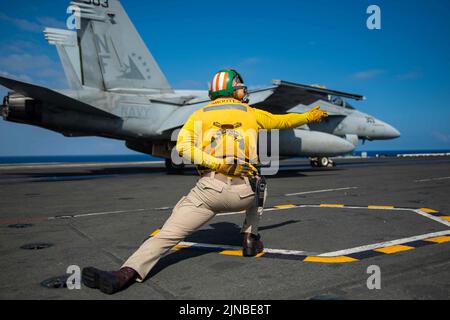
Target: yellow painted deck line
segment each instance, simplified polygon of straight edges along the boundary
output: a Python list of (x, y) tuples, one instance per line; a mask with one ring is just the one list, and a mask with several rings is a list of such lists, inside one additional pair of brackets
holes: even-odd
[(447, 221), (450, 221), (450, 216), (439, 216), (440, 219), (443, 219)]
[(369, 205), (368, 208), (373, 209), (390, 209), (394, 208), (394, 206), (378, 205)]
[[(224, 255), (242, 256), (243, 256), (242, 250), (224, 250), (218, 253)], [(262, 253), (258, 253), (255, 257), (260, 257), (264, 255), (264, 252), (260, 252)]]
[(279, 204), (281, 205), (276, 205), (273, 207), (282, 209), (285, 208), (292, 208), (297, 207), (296, 205), (292, 204)]
[(311, 262), (330, 263), (344, 263), (358, 261), (360, 260), (349, 257), (345, 256), (328, 257), (310, 256), (309, 256), (304, 259), (305, 262)]
[(441, 237), (437, 237), (425, 239), (423, 240), (436, 243), (441, 243), (450, 242), (450, 236), (439, 236)]
[(188, 245), (176, 245), (176, 246), (171, 249), (174, 250), (179, 250), (191, 247)]
[(320, 207), (344, 207), (344, 204), (320, 204)]
[(243, 256), (242, 251), (243, 250), (224, 250), (220, 252), (219, 253), (219, 254), (228, 255), (239, 256)]
[(420, 208), (418, 209), (424, 212), (431, 213), (436, 213), (440, 212), (429, 208)]
[(162, 229), (158, 229), (154, 231), (149, 235), (152, 237), (159, 233), (161, 230)]
[(382, 248), (375, 249), (374, 251), (381, 252), (387, 254), (391, 254), (399, 252), (406, 251), (414, 249), (414, 247), (402, 245), (392, 245), (394, 246), (390, 246)]

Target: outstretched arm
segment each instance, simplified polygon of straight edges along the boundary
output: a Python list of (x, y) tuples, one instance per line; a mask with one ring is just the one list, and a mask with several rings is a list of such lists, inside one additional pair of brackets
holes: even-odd
[(326, 112), (321, 110), (319, 106), (317, 106), (305, 113), (300, 114), (298, 113), (292, 113), (280, 115), (276, 115), (259, 109), (255, 109), (256, 119), (259, 126), (263, 129), (271, 130), (272, 129), (282, 129), (295, 128), (308, 123), (321, 121), (321, 120), (329, 115)]

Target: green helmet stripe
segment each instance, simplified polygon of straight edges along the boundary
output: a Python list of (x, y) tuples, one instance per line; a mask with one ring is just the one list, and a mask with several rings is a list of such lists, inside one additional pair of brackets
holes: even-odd
[[(212, 100), (216, 99), (220, 97), (228, 97), (232, 96), (234, 92), (233, 84), (233, 80), (237, 75), (243, 82), (243, 80), (239, 73), (232, 69), (223, 69), (216, 73), (216, 75), (220, 74), (221, 73), (225, 73), (228, 75), (225, 89), (213, 91), (213, 89), (212, 91), (213, 85), (212, 84), (209, 91), (209, 95)], [(213, 80), (215, 77), (214, 75)]]

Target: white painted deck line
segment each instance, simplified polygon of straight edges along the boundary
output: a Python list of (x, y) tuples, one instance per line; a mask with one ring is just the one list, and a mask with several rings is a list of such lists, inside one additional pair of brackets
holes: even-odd
[(427, 238), (442, 236), (450, 234), (450, 230), (446, 230), (444, 231), (436, 232), (415, 236), (400, 239), (389, 241), (372, 244), (357, 247), (331, 252), (321, 254), (318, 256), (325, 257), (332, 257), (351, 254), (360, 252), (367, 251), (388, 246), (399, 245), (409, 242), (426, 239)]
[(342, 187), (344, 188), (328, 189), (318, 190), (301, 192), (284, 194), (286, 195), (284, 196), (291, 196), (309, 194), (320, 193), (338, 191), (356, 189), (358, 189), (358, 187)]

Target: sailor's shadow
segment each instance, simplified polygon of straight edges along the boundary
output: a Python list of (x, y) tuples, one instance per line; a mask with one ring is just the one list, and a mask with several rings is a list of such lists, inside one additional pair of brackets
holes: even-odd
[[(235, 246), (242, 246), (242, 242), (241, 227), (233, 223), (227, 222), (218, 222), (210, 225), (211, 228), (203, 230), (199, 230), (187, 237), (184, 241), (189, 242), (216, 244)], [(151, 271), (145, 280), (154, 276), (167, 267), (184, 260), (201, 256), (212, 252), (216, 252), (219, 250), (213, 248), (213, 249), (200, 248), (198, 249), (191, 248), (186, 250), (179, 250), (171, 253), (163, 257), (159, 261)], [(284, 222), (272, 225), (262, 226), (259, 229), (260, 231), (272, 229), (299, 222), (301, 220), (289, 220)]]

